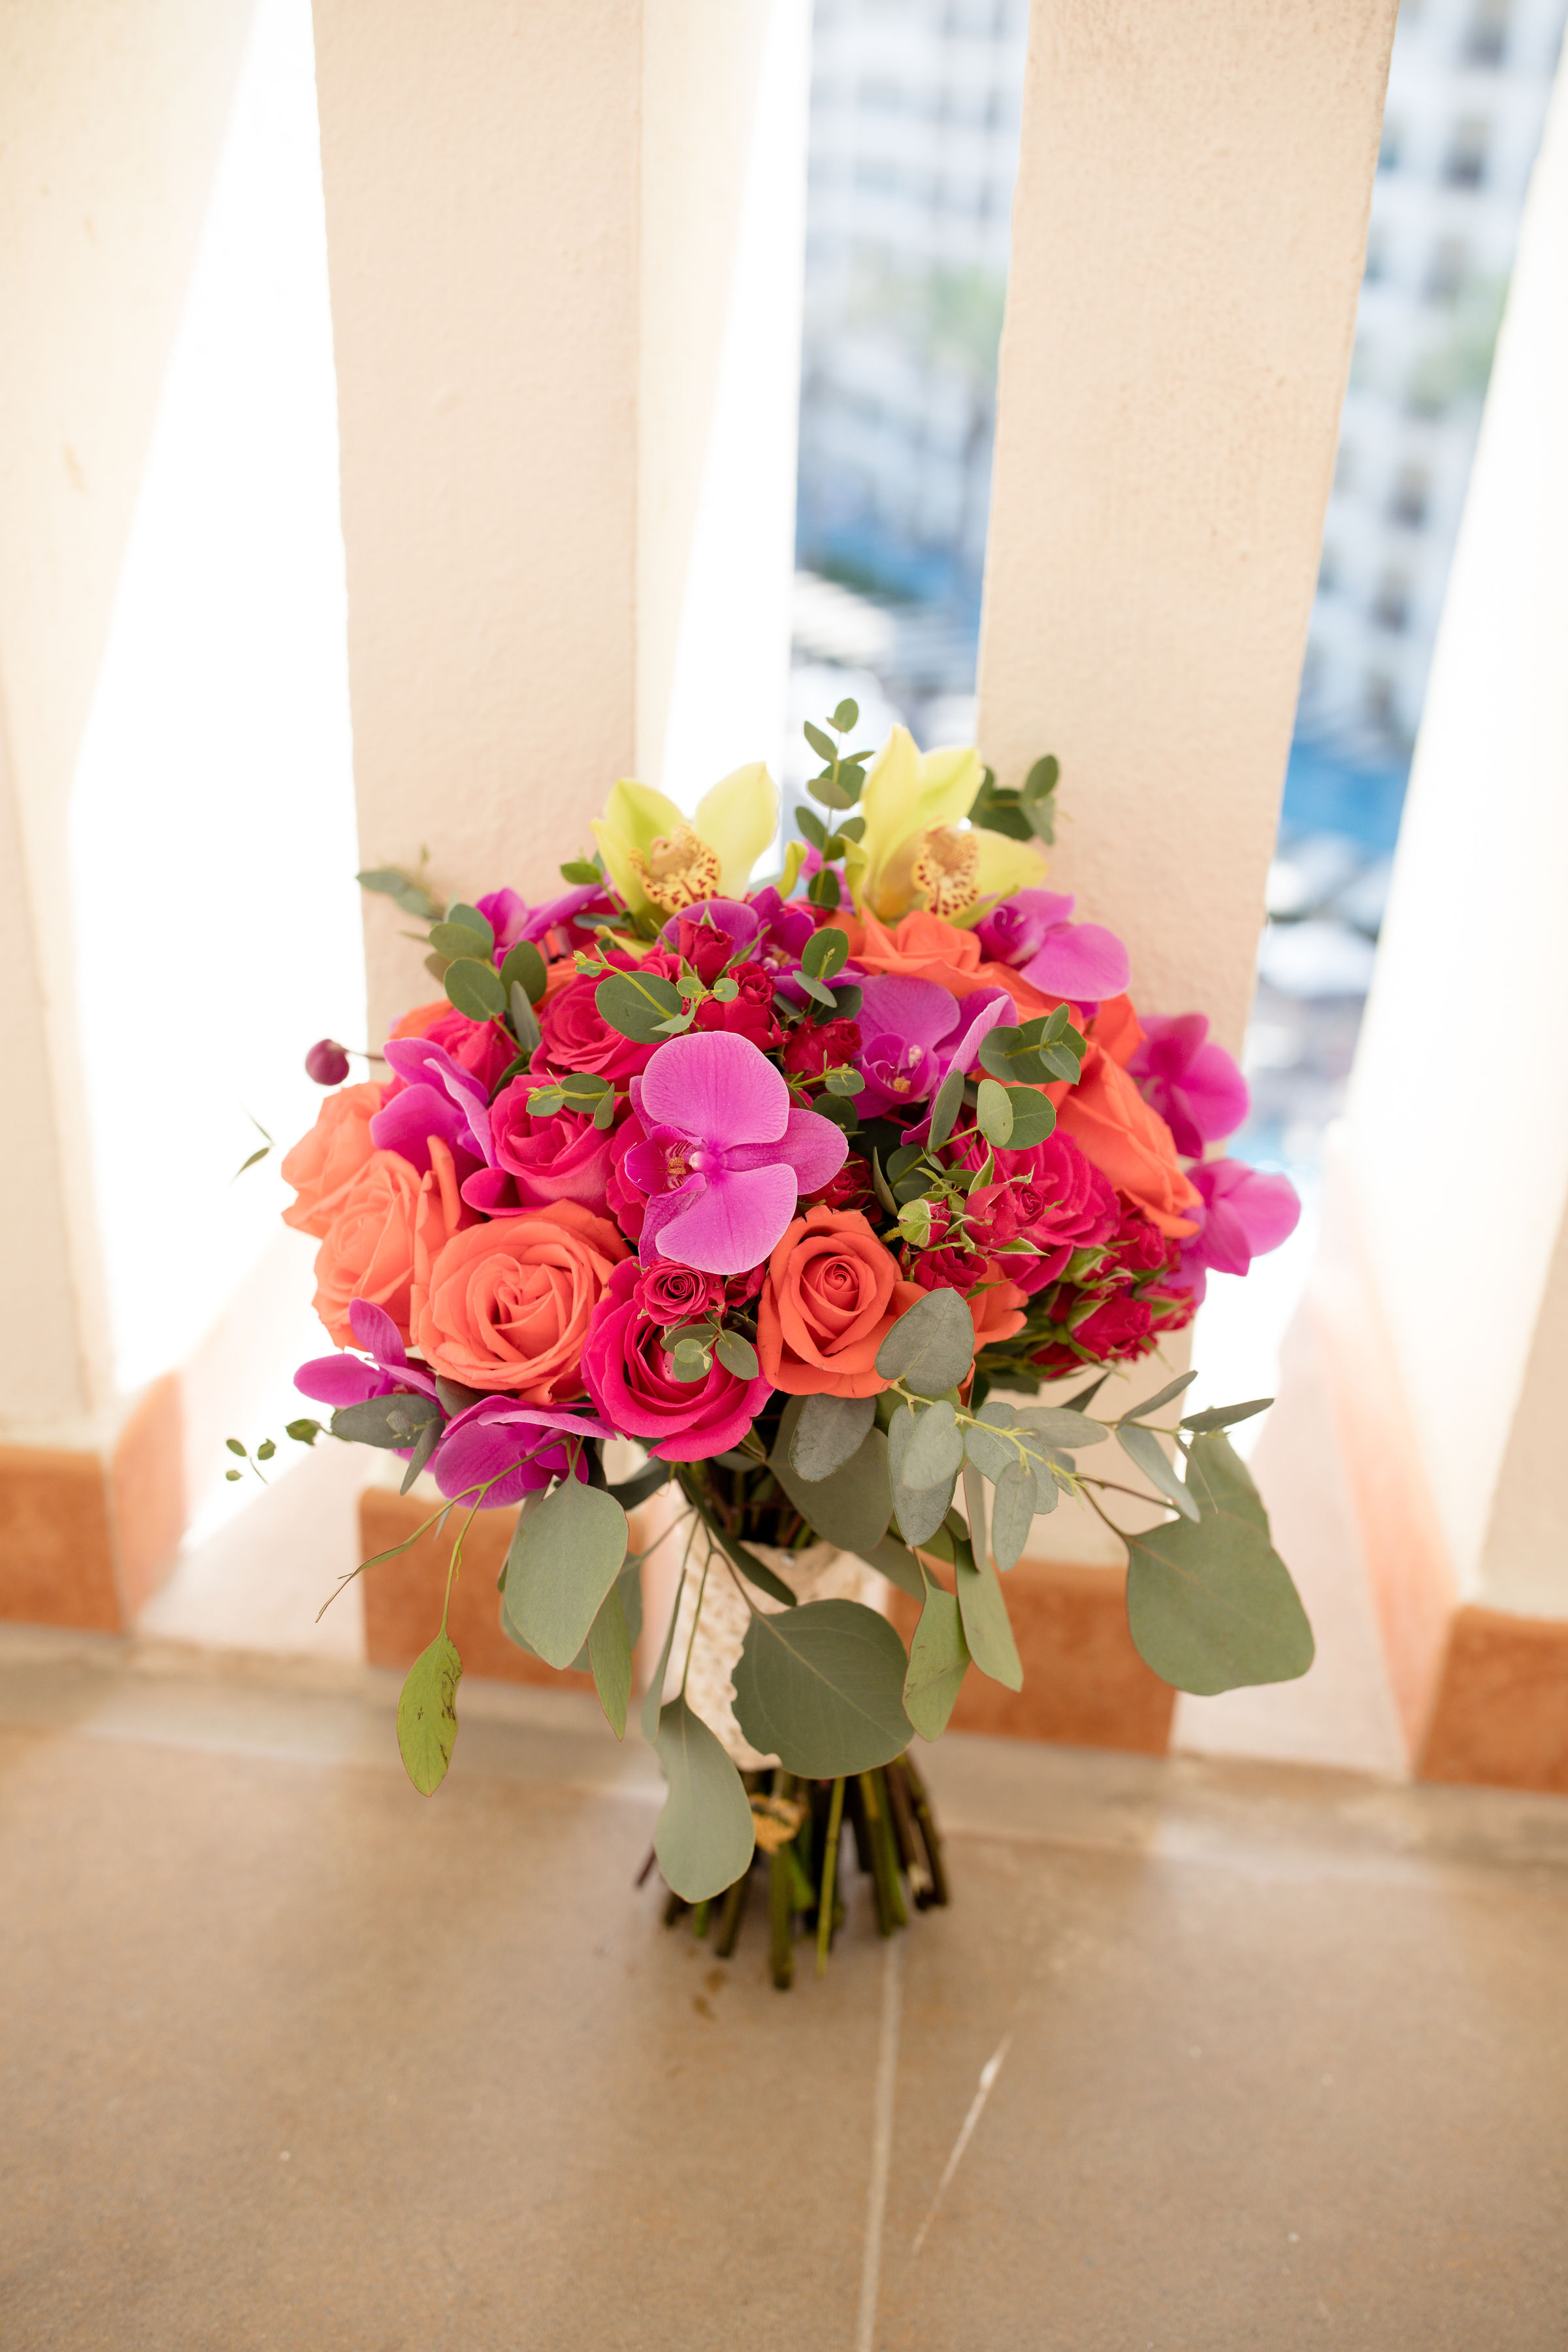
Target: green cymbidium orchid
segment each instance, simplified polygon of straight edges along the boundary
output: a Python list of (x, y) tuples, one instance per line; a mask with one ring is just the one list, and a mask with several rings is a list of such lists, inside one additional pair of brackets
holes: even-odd
[(707, 898), (743, 894), (755, 861), (775, 836), (778, 820), (778, 793), (764, 763), (758, 761), (733, 771), (703, 797), (690, 819), (664, 793), (633, 780), (620, 780), (613, 786), (605, 817), (593, 822), (592, 829), (612, 882), (633, 914), (666, 917)]
[(861, 803), (865, 824), (858, 858), (846, 867), (857, 908), (892, 923), (918, 905), (966, 928), (995, 899), (1042, 881), (1047, 866), (1038, 847), (963, 824), (980, 788), (984, 767), (973, 747), (941, 748), (922, 756), (907, 730), (895, 726), (868, 775)]

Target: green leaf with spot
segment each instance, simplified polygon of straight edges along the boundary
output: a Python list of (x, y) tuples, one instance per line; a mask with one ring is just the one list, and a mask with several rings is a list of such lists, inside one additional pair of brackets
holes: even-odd
[(448, 1769), (458, 1730), (455, 1698), (463, 1666), (455, 1645), (444, 1628), (411, 1666), (399, 1696), (396, 1721), (398, 1748), (412, 1783), (420, 1793), (429, 1795), (439, 1786)]
[(734, 1670), (735, 1716), (747, 1739), (763, 1753), (778, 1753), (785, 1769), (809, 1777), (834, 1778), (875, 1769), (906, 1747), (911, 1729), (901, 1698), (907, 1662), (903, 1645), (887, 1619), (858, 1602), (831, 1600), (807, 1603), (779, 1616), (753, 1616)]
[(531, 1005), (537, 1005), (544, 996), (547, 982), (545, 962), (538, 948), (532, 941), (519, 940), (508, 952), (500, 968), (500, 976), (510, 1001), (512, 986), (521, 986)]
[(682, 1013), (682, 1002), (676, 988), (658, 974), (638, 971), (616, 971), (600, 982), (594, 994), (597, 1011), (609, 1026), (631, 1041), (645, 1044), (658, 1042), (661, 1024)]

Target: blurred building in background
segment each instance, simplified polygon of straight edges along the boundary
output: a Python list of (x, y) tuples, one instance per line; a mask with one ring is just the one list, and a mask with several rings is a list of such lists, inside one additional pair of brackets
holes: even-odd
[[(1310, 1178), (1323, 1126), (1339, 1110), (1370, 980), (1405, 782), (1524, 200), (1548, 105), (1568, 0), (1404, 0), (1394, 47), (1354, 353), (1288, 777), (1248, 1055), (1255, 1116), (1240, 1148)], [(820, 717), (847, 690), (861, 702), (865, 741), (899, 717), (928, 745), (971, 732), (996, 377), (1026, 40), (1027, 0), (816, 0), (811, 112), (792, 717)]]

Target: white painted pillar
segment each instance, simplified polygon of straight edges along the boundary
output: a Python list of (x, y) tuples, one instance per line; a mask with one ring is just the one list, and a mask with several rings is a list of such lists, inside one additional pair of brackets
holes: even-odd
[(5, 1148), (0, 1158), (0, 1439), (69, 1449), (100, 1435), (112, 1399), (113, 1371), (93, 1196), (91, 1139), (81, 1074), (70, 846), (71, 794), (145, 458), (251, 14), (249, 0), (21, 0), (0, 16), (0, 864), (6, 900), (0, 929), (0, 1098), (5, 1103)]
[[(415, 0), (316, 0), (318, 77), (338, 382), (356, 785), (366, 859), (407, 862), (427, 843), (437, 887), (511, 887), (542, 897), (619, 773), (664, 782), (667, 740), (679, 735), (678, 790), (716, 779), (730, 736), (719, 728), (710, 777), (680, 673), (705, 652), (681, 643), (689, 583), (719, 583), (717, 608), (752, 615), (737, 633), (756, 679), (784, 667), (793, 437), (747, 432), (748, 366), (794, 401), (800, 258), (780, 277), (784, 330), (754, 296), (756, 268), (776, 268), (794, 198), (767, 206), (747, 168), (762, 127), (781, 172), (804, 179), (805, 0), (587, 0), (568, 10), (503, 0), (435, 11)], [(425, 985), (395, 910), (367, 911), (373, 1030), (383, 1028)], [(719, 698), (738, 635), (714, 650)], [(716, 445), (729, 451), (729, 497), (711, 463)]]
[(1568, 920), (1562, 894), (1568, 866), (1568, 78), (1561, 77), (1531, 191), (1436, 650), (1395, 863), (1394, 879), (1350, 1097), (1345, 1177), (1362, 1244), (1363, 1276), (1389, 1339), (1403, 1412), (1459, 1601), (1528, 1615), (1568, 1619), (1568, 1483), (1563, 1469), (1568, 1409)]
[(1003, 782), (1016, 783), (1041, 751), (1060, 758), (1065, 818), (1052, 879), (1128, 940), (1136, 1000), (1152, 1013), (1206, 1009), (1223, 1043), (1238, 1048), (1247, 1011), (1360, 283), (1395, 0), (1034, 0), (999, 398), (980, 667), (979, 740)]

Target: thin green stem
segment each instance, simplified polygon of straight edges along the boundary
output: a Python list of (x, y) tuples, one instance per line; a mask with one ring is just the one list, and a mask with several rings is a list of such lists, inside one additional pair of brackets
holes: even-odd
[(826, 1974), (832, 1931), (836, 1868), (844, 1802), (845, 1782), (842, 1777), (834, 1780), (831, 1795), (819, 1896), (816, 1937), (816, 1972), (819, 1978)]

